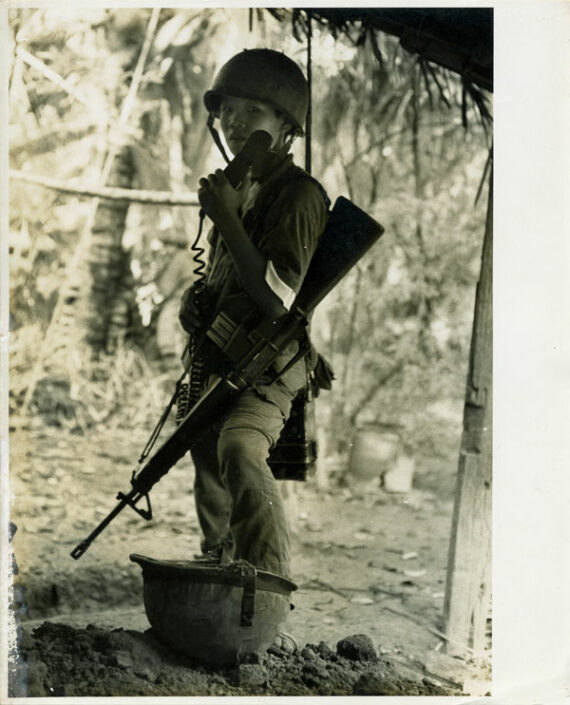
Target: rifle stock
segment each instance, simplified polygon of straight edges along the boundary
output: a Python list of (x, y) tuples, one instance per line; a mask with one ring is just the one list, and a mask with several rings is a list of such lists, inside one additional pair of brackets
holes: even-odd
[[(220, 413), (237, 394), (255, 382), (271, 365), (282, 350), (292, 341), (300, 338), (308, 323), (308, 316), (382, 234), (384, 228), (346, 198), (339, 197), (335, 203), (300, 290), (289, 312), (276, 321), (266, 321), (259, 326), (254, 337), (257, 341), (227, 376), (216, 381), (189, 411), (172, 434), (133, 472), (131, 480), (132, 490), (127, 494), (117, 493), (118, 504), (100, 523), (70, 554), (75, 559), (79, 559), (95, 539), (125, 507), (129, 506), (148, 521), (152, 516), (148, 492), (185, 454), (218, 417)], [(147, 499), (148, 510), (141, 510), (136, 505), (141, 498)]]
[(349, 200), (340, 196), (336, 201), (330, 215), (325, 229), (320, 238), (318, 247), (312, 259), (300, 290), (293, 305), (309, 315), (384, 232), (384, 228)]

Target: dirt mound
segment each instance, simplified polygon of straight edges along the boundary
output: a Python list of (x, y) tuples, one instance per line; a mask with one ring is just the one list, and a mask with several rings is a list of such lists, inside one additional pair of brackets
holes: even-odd
[[(215, 672), (180, 660), (163, 650), (151, 637), (143, 604), (143, 582), (139, 567), (127, 561), (131, 552), (175, 561), (188, 558), (199, 550), (200, 530), (192, 508), (191, 469), (181, 462), (153, 490), (154, 520), (146, 522), (132, 512), (124, 512), (80, 561), (73, 561), (69, 552), (111, 510), (121, 477), (127, 480), (142, 444), (141, 439), (122, 434), (103, 436), (46, 436), (18, 433), (11, 439), (13, 503), (12, 519), (18, 527), (12, 542), (19, 571), (13, 578), (12, 615), (21, 632), (21, 659), (13, 665), (11, 693), (18, 695), (128, 694), (364, 694), (433, 692), (424, 677), (446, 686), (461, 685), (469, 695), (481, 695), (490, 680), (489, 658), (454, 657), (445, 653), (442, 620), (452, 502), (442, 500), (454, 463), (444, 472), (438, 459), (425, 466), (439, 483), (421, 487), (424, 475), (417, 472), (417, 487), (405, 495), (394, 495), (372, 486), (318, 488), (316, 481), (287, 488), (286, 502), (293, 529), (292, 555), (297, 592), (284, 629), (292, 634), (301, 648), (292, 653), (274, 649), (261, 664), (243, 664), (236, 672)], [(354, 654), (336, 646), (347, 635), (368, 634), (381, 660), (364, 660), (367, 644), (352, 640)]]
[(383, 657), (378, 657), (372, 641), (363, 634), (346, 637), (339, 641), (335, 650), (323, 642), (296, 649), (286, 640), (270, 648), (263, 658), (225, 670), (214, 671), (169, 651), (154, 638), (151, 630), (144, 632), (120, 629), (109, 631), (91, 625), (82, 630), (63, 624), (45, 622), (31, 632), (20, 629), (18, 641), (19, 658), (11, 667), (10, 696), (15, 697), (143, 696), (280, 695), (456, 695), (460, 694), (424, 678), (420, 681), (413, 681), (399, 674), (396, 666)]

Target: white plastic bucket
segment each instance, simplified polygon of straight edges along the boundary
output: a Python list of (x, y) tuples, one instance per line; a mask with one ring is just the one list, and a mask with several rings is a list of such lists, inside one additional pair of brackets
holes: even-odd
[(374, 478), (380, 478), (396, 460), (400, 447), (400, 436), (393, 428), (375, 424), (370, 424), (356, 431), (353, 440), (349, 463), (350, 474), (358, 480), (370, 480)]

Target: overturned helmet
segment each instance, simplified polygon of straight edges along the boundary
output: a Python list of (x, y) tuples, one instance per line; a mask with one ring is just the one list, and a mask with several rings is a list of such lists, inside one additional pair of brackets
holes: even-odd
[(224, 564), (155, 559), (132, 553), (129, 558), (141, 566), (143, 574), (143, 595), (146, 614), (156, 638), (172, 650), (180, 652), (194, 660), (225, 667), (248, 661), (253, 654), (260, 656), (270, 647), (291, 608), (290, 595), (298, 586), (283, 576), (257, 568), (243, 560)]
[(303, 135), (309, 99), (308, 84), (299, 66), (284, 54), (270, 49), (253, 49), (240, 52), (223, 65), (216, 76), (211, 89), (204, 94), (204, 104), (211, 115), (219, 117), (221, 95), (258, 100), (269, 103), (282, 112), (295, 128), (297, 134)]

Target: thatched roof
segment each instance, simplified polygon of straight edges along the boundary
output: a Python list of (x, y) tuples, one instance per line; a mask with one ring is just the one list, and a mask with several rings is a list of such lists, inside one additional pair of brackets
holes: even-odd
[(424, 9), (408, 8), (391, 9), (387, 8), (310, 8), (311, 17), (337, 31), (347, 32), (351, 25), (360, 27), (360, 32), (370, 35), (378, 31), (397, 36), (403, 48), (427, 60), (461, 75), (464, 79), (492, 92), (493, 86), (493, 12), (491, 8), (428, 8)]
[(335, 37), (342, 34), (355, 44), (369, 46), (380, 63), (384, 61), (377, 39), (377, 33), (385, 33), (398, 37), (404, 50), (416, 55), (426, 78), (434, 83), (445, 101), (446, 97), (436, 74), (438, 69), (447, 69), (461, 76), (464, 94), (463, 103), (464, 123), (466, 123), (466, 95), (477, 105), (483, 124), (490, 120), (485, 91), (493, 91), (493, 8), (315, 8), (266, 9), (280, 21), (291, 20), (294, 34), (308, 33), (308, 19), (329, 30)]

